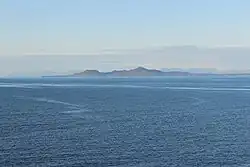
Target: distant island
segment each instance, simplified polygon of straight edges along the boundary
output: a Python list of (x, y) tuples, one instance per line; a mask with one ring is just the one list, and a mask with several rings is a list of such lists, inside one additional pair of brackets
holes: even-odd
[[(167, 72), (155, 69), (149, 69), (142, 67), (136, 67), (138, 68), (127, 70), (116, 70), (109, 72), (101, 72), (97, 70), (86, 70), (82, 72), (71, 74), (73, 75), (66, 75), (69, 77), (150, 77), (157, 76), (155, 77), (166, 76), (186, 76), (195, 75), (193, 74), (188, 72), (178, 71), (167, 71)], [(195, 74), (198, 75), (200, 74)]]

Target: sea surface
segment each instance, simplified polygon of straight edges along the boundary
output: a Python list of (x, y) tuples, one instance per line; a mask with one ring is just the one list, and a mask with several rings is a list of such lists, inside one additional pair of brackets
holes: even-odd
[(139, 167), (159, 167), (163, 166), (170, 167), (250, 167), (250, 77), (173, 77), (155, 78), (90, 78), (86, 79), (76, 78), (5, 78), (0, 79), (0, 167), (7, 167), (60, 167), (96, 166)]

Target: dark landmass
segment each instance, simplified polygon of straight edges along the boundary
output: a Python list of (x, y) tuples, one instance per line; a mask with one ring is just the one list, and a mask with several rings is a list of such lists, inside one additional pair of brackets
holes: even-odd
[(104, 74), (102, 73), (97, 70), (86, 70), (86, 71), (73, 74), (70, 76), (101, 76)]
[(116, 70), (109, 72), (100, 72), (96, 70), (87, 70), (83, 72), (77, 73), (70, 75), (72, 77), (140, 77), (157, 76), (187, 76), (192, 75), (192, 74), (188, 72), (178, 71), (171, 71), (165, 72), (160, 70), (152, 69), (147, 69), (143, 67), (139, 67), (134, 69), (128, 70)]

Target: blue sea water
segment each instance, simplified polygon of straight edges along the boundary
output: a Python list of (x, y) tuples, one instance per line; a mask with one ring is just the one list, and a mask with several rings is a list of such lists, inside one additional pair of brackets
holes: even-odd
[(0, 166), (6, 167), (19, 166), (23, 167), (44, 166), (56, 167), (61, 166), (81, 166), (156, 167), (160, 166), (175, 167), (198, 167), (202, 166), (215, 167), (219, 166), (232, 167), (245, 167), (250, 166), (250, 78), (246, 77), (171, 77), (167, 78), (91, 78), (87, 79), (75, 78), (54, 78), (0, 79)]

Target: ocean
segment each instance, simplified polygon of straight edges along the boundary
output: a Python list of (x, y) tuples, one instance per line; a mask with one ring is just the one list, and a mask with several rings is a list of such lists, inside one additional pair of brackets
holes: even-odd
[(96, 166), (139, 167), (159, 167), (163, 166), (170, 167), (246, 167), (250, 166), (250, 77), (220, 77), (203, 76), (199, 77), (131, 78), (6, 78), (0, 79), (0, 167), (7, 167), (60, 167)]

